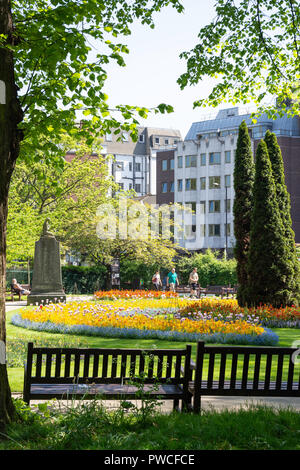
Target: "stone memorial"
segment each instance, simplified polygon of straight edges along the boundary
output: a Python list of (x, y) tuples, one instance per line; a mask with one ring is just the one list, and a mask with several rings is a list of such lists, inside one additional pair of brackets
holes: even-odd
[(46, 219), (43, 226), (43, 231), (41, 237), (35, 244), (34, 264), (33, 268), (32, 287), (31, 291), (27, 298), (27, 305), (31, 305), (64, 302), (66, 301), (66, 296), (63, 290), (60, 257), (60, 245), (53, 234), (49, 230), (49, 219)]

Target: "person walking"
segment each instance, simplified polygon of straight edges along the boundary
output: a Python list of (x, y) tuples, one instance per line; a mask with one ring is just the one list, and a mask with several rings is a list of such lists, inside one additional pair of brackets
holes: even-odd
[(172, 268), (167, 277), (167, 287), (169, 287), (171, 291), (175, 292), (176, 290), (176, 285), (180, 286), (179, 285), (179, 282), (177, 274), (175, 271), (175, 268)]
[(156, 271), (152, 278), (152, 282), (156, 290), (159, 290), (160, 286), (162, 286), (162, 284), (160, 276), (159, 271)]
[(191, 296), (196, 296), (197, 294), (197, 284), (198, 286), (199, 277), (197, 272), (197, 268), (193, 268), (193, 271), (190, 273), (189, 278), (189, 284), (191, 287)]

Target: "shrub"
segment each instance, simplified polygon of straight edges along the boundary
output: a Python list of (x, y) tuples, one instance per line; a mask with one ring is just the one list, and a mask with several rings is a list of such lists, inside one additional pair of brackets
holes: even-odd
[(81, 266), (62, 266), (62, 278), (64, 289), (67, 294), (92, 294), (96, 291), (104, 288), (105, 284), (105, 280), (107, 273), (106, 267), (102, 265), (89, 267)]

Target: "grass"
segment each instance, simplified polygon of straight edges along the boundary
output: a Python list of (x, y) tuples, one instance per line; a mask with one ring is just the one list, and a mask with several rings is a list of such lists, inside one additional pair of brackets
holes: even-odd
[(143, 416), (138, 409), (128, 414), (121, 406), (115, 411), (106, 411), (100, 402), (92, 401), (87, 403), (81, 402), (63, 412), (58, 409), (50, 411), (48, 407), (41, 407), (38, 414), (22, 406), (21, 419), (8, 426), (0, 443), (0, 450), (107, 450), (184, 450), (188, 451), (195, 450), (300, 450), (299, 436), (300, 428), (300, 414), (290, 409), (276, 409), (264, 406), (251, 404), (242, 409), (217, 412), (213, 409), (205, 411), (200, 415), (172, 413), (164, 414), (154, 410)]
[[(13, 314), (17, 313), (19, 310), (18, 309), (7, 313), (7, 338), (9, 353), (14, 362), (14, 367), (8, 367), (8, 374), (12, 392), (21, 392), (23, 388), (23, 381), (24, 373), (23, 364), (26, 359), (27, 342), (31, 341), (37, 344), (45, 346), (59, 346), (92, 347), (115, 348), (164, 348), (168, 349), (175, 348), (185, 348), (186, 342), (177, 342), (164, 340), (146, 339), (105, 338), (89, 336), (66, 335), (34, 331), (14, 326), (10, 320)], [(295, 329), (282, 328), (272, 329), (279, 335), (279, 346), (283, 346), (290, 347), (294, 341), (299, 340), (299, 330)], [(192, 352), (192, 358), (195, 359), (196, 347), (196, 343), (191, 343), (193, 347)]]

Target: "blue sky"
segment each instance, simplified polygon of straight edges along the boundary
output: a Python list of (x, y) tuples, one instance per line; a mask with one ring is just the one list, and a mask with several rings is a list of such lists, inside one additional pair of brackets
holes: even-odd
[(133, 25), (131, 36), (124, 39), (131, 53), (125, 57), (127, 67), (120, 67), (116, 65), (109, 65), (109, 75), (105, 89), (111, 105), (126, 104), (150, 107), (154, 107), (163, 102), (171, 105), (176, 109), (174, 113), (166, 115), (150, 115), (146, 121), (141, 121), (141, 124), (156, 127), (180, 129), (183, 139), (192, 123), (205, 113), (209, 114), (216, 111), (208, 108), (193, 110), (193, 101), (207, 95), (212, 87), (212, 80), (206, 78), (196, 86), (189, 87), (181, 91), (176, 81), (185, 70), (185, 61), (179, 58), (180, 53), (190, 49), (197, 44), (197, 35), (201, 27), (210, 22), (215, 17), (214, 0), (182, 0), (186, 10), (184, 14), (179, 14), (171, 7), (167, 7), (155, 16), (156, 27), (152, 30), (148, 26), (137, 24)]

